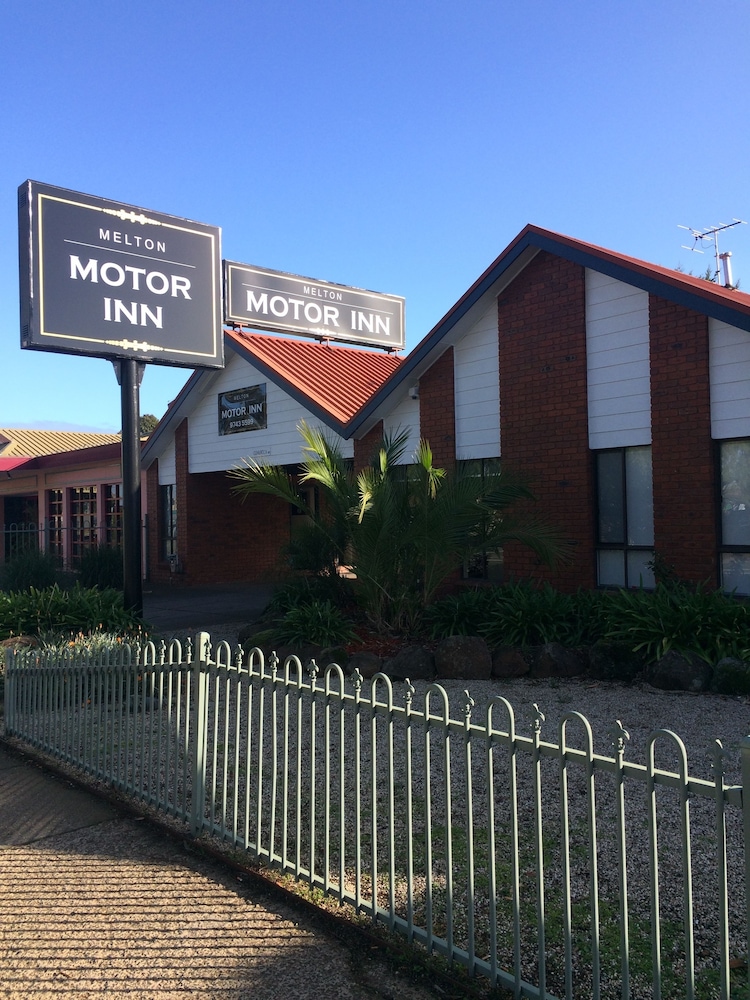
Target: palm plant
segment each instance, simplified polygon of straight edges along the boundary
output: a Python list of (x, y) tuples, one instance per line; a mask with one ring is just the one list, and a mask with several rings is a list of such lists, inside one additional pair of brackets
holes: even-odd
[(319, 511), (308, 508), (300, 496), (297, 481), (284, 470), (249, 460), (229, 472), (237, 481), (233, 490), (243, 497), (260, 491), (302, 507), (322, 540), (320, 550), (328, 554), (321, 571), (333, 575), (341, 565), (351, 565), (365, 610), (377, 627), (413, 631), (418, 627), (424, 610), (446, 579), (459, 568), (465, 558), (477, 552), (497, 550), (512, 539), (531, 546), (545, 561), (552, 561), (562, 553), (558, 537), (551, 528), (527, 512), (511, 509), (520, 501), (532, 496), (521, 480), (505, 471), (483, 479), (434, 467), (431, 448), (425, 440), (419, 443), (412, 466), (402, 464), (408, 437), (404, 432), (384, 436), (370, 465), (355, 476), (339, 447), (303, 421), (298, 427), (304, 442), (301, 484), (315, 483), (323, 494)]

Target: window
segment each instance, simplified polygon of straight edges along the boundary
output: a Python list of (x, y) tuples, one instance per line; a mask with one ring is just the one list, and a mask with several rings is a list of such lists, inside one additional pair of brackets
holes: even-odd
[(598, 503), (597, 542), (598, 583), (602, 586), (634, 587), (643, 586), (649, 588), (655, 585), (653, 572), (649, 565), (654, 556), (653, 501), (651, 448), (647, 446), (603, 451), (596, 453), (597, 499)]
[(105, 543), (108, 547), (121, 548), (123, 544), (123, 509), (122, 484), (110, 484), (105, 486)]
[(71, 488), (69, 492), (71, 540), (71, 558), (74, 563), (79, 561), (85, 551), (96, 546), (97, 542), (97, 490), (95, 486), (78, 488)]
[(50, 555), (62, 561), (64, 556), (63, 533), (63, 489), (51, 489), (46, 492), (47, 518), (47, 550)]
[[(482, 549), (465, 560), (462, 573), (464, 579), (477, 581), (482, 580), (497, 584), (503, 583), (503, 550), (488, 550)], [(500, 458), (486, 458), (461, 461), (457, 462), (457, 471), (462, 475), (482, 478), (483, 481), (500, 473)]]
[(177, 497), (175, 484), (168, 484), (160, 487), (160, 509), (162, 544), (162, 557), (166, 560), (176, 559), (177, 555)]
[(720, 555), (721, 585), (725, 591), (733, 591), (741, 595), (750, 595), (750, 439), (721, 442), (720, 449), (721, 510), (721, 551)]

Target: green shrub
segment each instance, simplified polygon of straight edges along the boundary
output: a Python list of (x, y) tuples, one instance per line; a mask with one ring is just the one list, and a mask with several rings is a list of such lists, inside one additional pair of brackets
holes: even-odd
[(289, 609), (273, 628), (273, 637), (278, 643), (290, 645), (312, 643), (323, 646), (332, 646), (353, 641), (357, 637), (352, 624), (345, 614), (330, 601), (312, 600)]
[(607, 636), (611, 640), (625, 642), (636, 652), (641, 652), (651, 659), (659, 659), (671, 650), (683, 653), (692, 653), (712, 664), (727, 656), (743, 659), (750, 657), (750, 606), (739, 602), (719, 591), (707, 591), (699, 585), (695, 587), (658, 584), (654, 591), (622, 590), (612, 597)]
[(338, 606), (343, 607), (354, 602), (353, 592), (349, 581), (340, 578), (336, 579), (325, 576), (297, 577), (277, 587), (271, 599), (263, 611), (262, 619), (270, 621), (280, 618), (293, 608), (316, 601), (329, 601)]
[(591, 644), (605, 636), (610, 608), (610, 595), (603, 592), (580, 589), (574, 594), (562, 594), (546, 583), (540, 587), (528, 582), (521, 582), (498, 587), (471, 589), (435, 602), (428, 610), (424, 620), (430, 638), (439, 639), (456, 634), (481, 635), (492, 645), (528, 646), (556, 642), (572, 647)]
[(479, 630), (490, 645), (531, 646), (554, 642), (570, 647), (594, 643), (604, 632), (607, 612), (606, 595), (597, 591), (580, 590), (573, 594), (564, 594), (555, 590), (546, 582), (540, 587), (528, 582), (519, 582), (498, 588), (492, 616)]
[(86, 589), (78, 585), (66, 592), (56, 585), (45, 589), (30, 588), (26, 591), (0, 592), (0, 639), (21, 634), (39, 635), (49, 631), (68, 632), (84, 632), (102, 630), (121, 633), (135, 629), (143, 623), (132, 611), (124, 609), (122, 592), (111, 589)]
[(442, 639), (454, 635), (479, 635), (483, 626), (492, 618), (498, 603), (499, 588), (472, 588), (439, 600), (430, 605), (425, 612), (424, 625), (428, 635), (433, 639)]
[(9, 592), (26, 590), (32, 587), (39, 589), (48, 588), (59, 582), (59, 566), (57, 560), (47, 553), (34, 549), (27, 549), (16, 554), (0, 567), (0, 590)]
[(87, 653), (94, 655), (114, 652), (125, 645), (138, 646), (147, 641), (148, 635), (141, 625), (121, 632), (115, 632), (102, 628), (87, 631), (69, 632), (51, 631), (40, 634), (38, 638), (40, 650), (60, 654), (76, 654)]
[(121, 548), (103, 547), (92, 547), (84, 551), (79, 564), (79, 580), (82, 587), (87, 588), (104, 588), (123, 589), (123, 553)]

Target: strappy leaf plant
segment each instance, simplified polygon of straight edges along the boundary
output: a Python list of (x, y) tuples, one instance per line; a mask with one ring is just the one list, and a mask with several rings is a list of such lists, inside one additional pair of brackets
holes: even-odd
[[(435, 467), (429, 442), (421, 441), (410, 464), (403, 463), (409, 435), (405, 432), (384, 435), (370, 464), (356, 475), (338, 445), (303, 421), (298, 427), (304, 442), (302, 472), (298, 479), (280, 467), (263, 465), (249, 459), (229, 473), (236, 479), (234, 490), (241, 496), (264, 492), (303, 509), (320, 539), (318, 551), (327, 553), (319, 571), (335, 577), (342, 566), (350, 567), (356, 578), (360, 599), (370, 619), (379, 627), (410, 633), (418, 629), (424, 611), (447, 578), (461, 566), (463, 560), (478, 552), (497, 550), (512, 539), (530, 546), (541, 558), (551, 562), (563, 551), (556, 532), (534, 515), (515, 509), (519, 501), (532, 498), (523, 481), (506, 471), (482, 478)], [(306, 505), (299, 486), (315, 484), (322, 498), (318, 509)]]

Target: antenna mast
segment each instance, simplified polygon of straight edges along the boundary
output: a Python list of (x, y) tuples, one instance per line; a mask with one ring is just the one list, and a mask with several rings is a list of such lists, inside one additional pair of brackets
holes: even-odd
[(715, 261), (715, 269), (712, 281), (718, 282), (721, 269), (722, 260), (725, 267), (725, 286), (734, 288), (731, 277), (731, 267), (729, 261), (732, 252), (720, 254), (718, 234), (723, 231), (734, 227), (740, 224), (747, 224), (745, 220), (735, 219), (730, 224), (721, 224), (701, 230), (694, 229), (690, 227), (679, 225), (678, 228), (689, 231), (693, 237), (693, 246), (682, 245), (682, 248), (695, 252), (704, 253), (703, 247), (713, 244)]

